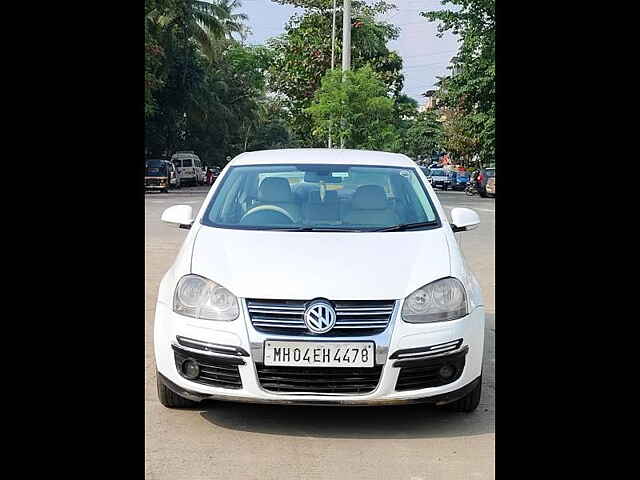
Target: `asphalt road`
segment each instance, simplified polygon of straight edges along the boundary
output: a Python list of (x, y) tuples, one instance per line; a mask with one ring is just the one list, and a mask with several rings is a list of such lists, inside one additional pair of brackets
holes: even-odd
[(384, 407), (321, 407), (238, 404), (224, 402), (205, 404), (194, 410), (169, 410), (160, 405), (156, 397), (153, 349), (153, 327), (155, 303), (159, 282), (171, 264), (187, 232), (160, 222), (160, 215), (165, 208), (177, 204), (189, 204), (197, 211), (204, 199), (208, 187), (193, 187), (167, 193), (147, 193), (145, 200), (145, 478), (178, 480), (247, 479), (386, 479), (421, 480), (494, 479), (495, 361), (495, 295), (494, 256), (495, 200), (464, 196), (463, 192), (437, 192), (446, 211), (458, 206), (474, 208), (481, 218), (481, 225), (475, 230), (457, 234), (468, 262), (478, 278), (484, 294), (487, 313), (482, 399), (479, 408), (472, 414), (453, 413), (419, 405)]

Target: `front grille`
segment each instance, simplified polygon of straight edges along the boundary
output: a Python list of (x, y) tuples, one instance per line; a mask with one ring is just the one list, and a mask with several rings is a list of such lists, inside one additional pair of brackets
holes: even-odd
[(179, 373), (182, 375), (181, 363), (188, 358), (195, 360), (200, 368), (200, 375), (195, 379), (189, 379), (189, 381), (211, 386), (225, 388), (238, 389), (242, 388), (242, 384), (238, 366), (238, 364), (244, 364), (244, 361), (240, 359), (233, 359), (227, 360), (222, 358), (185, 351), (175, 346), (173, 346), (176, 367)]
[[(379, 333), (385, 330), (388, 325), (395, 306), (395, 300), (375, 300), (369, 301), (351, 300), (331, 301), (336, 311), (336, 323), (333, 329), (322, 335), (327, 336), (342, 336), (369, 335)], [(281, 300), (247, 299), (247, 306), (252, 324), (256, 330), (268, 333), (277, 333), (293, 335), (306, 335), (310, 334), (305, 325), (303, 315), (310, 301), (294, 300)]]
[[(400, 391), (415, 390), (445, 385), (451, 383), (461, 377), (465, 364), (466, 350), (459, 353), (446, 356), (432, 358), (412, 361), (406, 360), (404, 364), (410, 366), (404, 366), (400, 368), (400, 372), (397, 380), (395, 390)], [(455, 369), (455, 373), (449, 378), (445, 379), (440, 376), (439, 371), (444, 365), (450, 365)]]
[(146, 182), (148, 186), (162, 186), (160, 185), (166, 183), (166, 179), (154, 178), (149, 178), (151, 179), (146, 179)]
[(263, 389), (273, 392), (280, 392), (354, 394), (370, 393), (377, 387), (382, 370), (382, 365), (372, 367), (356, 368), (324, 367), (304, 367), (268, 366), (256, 363), (256, 367), (259, 381)]

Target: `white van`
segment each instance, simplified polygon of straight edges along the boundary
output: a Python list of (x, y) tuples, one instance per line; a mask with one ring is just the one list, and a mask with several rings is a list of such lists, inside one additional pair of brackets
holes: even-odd
[(178, 172), (179, 178), (182, 185), (186, 184), (201, 185), (204, 183), (204, 174), (201, 161), (197, 155), (192, 151), (186, 152), (176, 152), (171, 158), (172, 163), (174, 164)]

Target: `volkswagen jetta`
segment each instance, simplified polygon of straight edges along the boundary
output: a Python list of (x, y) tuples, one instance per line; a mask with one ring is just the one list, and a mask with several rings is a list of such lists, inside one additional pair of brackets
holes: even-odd
[(189, 205), (170, 206), (161, 219), (189, 230), (175, 261), (160, 283), (155, 316), (154, 338), (159, 400), (167, 407), (189, 407), (204, 399), (257, 402), (342, 405), (372, 405), (418, 402), (447, 405), (458, 411), (473, 411), (480, 401), (484, 330), (484, 309), (480, 289), (457, 244), (455, 233), (477, 227), (479, 216), (470, 209), (453, 208), (450, 220), (421, 169), (405, 155), (379, 152), (327, 149), (299, 149), (243, 153), (228, 163), (195, 216)]

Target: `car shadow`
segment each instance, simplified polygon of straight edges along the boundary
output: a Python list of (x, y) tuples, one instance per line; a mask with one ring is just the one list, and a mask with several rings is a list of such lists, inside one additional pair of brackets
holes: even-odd
[(232, 430), (267, 434), (327, 438), (366, 438), (375, 439), (396, 438), (401, 439), (470, 436), (494, 433), (495, 405), (495, 352), (494, 347), (495, 327), (494, 314), (487, 314), (485, 333), (485, 352), (483, 370), (483, 391), (479, 407), (472, 413), (459, 413), (428, 405), (410, 405), (363, 407), (343, 407), (249, 404), (226, 402), (206, 402), (201, 406), (207, 408), (200, 413), (201, 417), (218, 427)]

